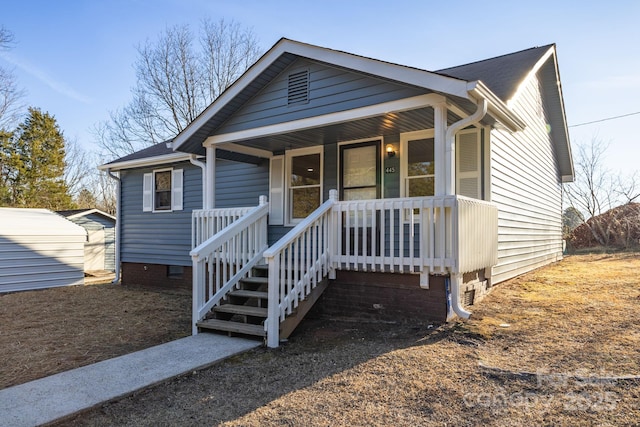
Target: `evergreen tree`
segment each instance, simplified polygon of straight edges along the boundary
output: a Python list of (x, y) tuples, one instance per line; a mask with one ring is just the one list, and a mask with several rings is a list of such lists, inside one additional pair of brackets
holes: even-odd
[(16, 207), (31, 207), (46, 208), (54, 210), (61, 209), (67, 209), (73, 207), (71, 197), (64, 179), (65, 161), (65, 141), (54, 117), (36, 108), (29, 108), (27, 117), (12, 134), (3, 133), (0, 137), (0, 163), (2, 168), (3, 180), (0, 184), (0, 202), (4, 205)]

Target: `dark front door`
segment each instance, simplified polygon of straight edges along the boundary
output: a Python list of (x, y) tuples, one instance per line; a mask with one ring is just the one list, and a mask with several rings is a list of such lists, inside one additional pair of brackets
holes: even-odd
[[(364, 200), (377, 199), (381, 198), (380, 147), (380, 141), (369, 141), (340, 146), (340, 200)], [(353, 256), (364, 256), (379, 255), (380, 240), (379, 215), (373, 212), (358, 211), (348, 214), (343, 212), (342, 248), (343, 253)]]
[(370, 141), (340, 146), (340, 200), (359, 200), (376, 199), (381, 197), (380, 160), (380, 141)]

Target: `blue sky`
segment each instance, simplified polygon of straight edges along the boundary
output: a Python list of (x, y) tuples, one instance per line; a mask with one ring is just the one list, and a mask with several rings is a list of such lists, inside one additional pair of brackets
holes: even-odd
[[(135, 78), (132, 65), (136, 58), (136, 46), (148, 39), (153, 40), (167, 26), (190, 23), (195, 32), (203, 17), (232, 19), (254, 30), (264, 51), (282, 37), (430, 70), (456, 65), (556, 42), (568, 123), (574, 125), (640, 111), (640, 26), (636, 24), (640, 11), (640, 2), (632, 0), (602, 2), (552, 1), (523, 2), (507, 1), (465, 1), (449, 2), (421, 0), (368, 1), (328, 0), (316, 1), (136, 0), (89, 0), (83, 1), (5, 0), (0, 8), (0, 24), (13, 33), (17, 43), (12, 51), (0, 53), (0, 66), (14, 69), (19, 83), (27, 92), (26, 103), (54, 114), (66, 136), (77, 140), (91, 150), (93, 137), (89, 131), (95, 123), (107, 119), (109, 112), (127, 104)], [(606, 165), (617, 172), (630, 173), (639, 169), (640, 149), (640, 113), (627, 117), (569, 129), (573, 145), (586, 142), (595, 137), (610, 142)]]

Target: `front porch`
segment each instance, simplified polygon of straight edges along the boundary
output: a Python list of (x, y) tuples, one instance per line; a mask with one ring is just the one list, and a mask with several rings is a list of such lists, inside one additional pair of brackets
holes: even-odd
[(497, 263), (497, 207), (491, 203), (462, 196), (421, 197), (340, 201), (336, 190), (331, 190), (329, 199), (272, 245), (268, 245), (267, 236), (269, 204), (264, 196), (257, 207), (201, 210), (193, 212), (193, 333), (197, 334), (209, 312), (227, 313), (220, 316), (228, 322), (240, 319), (236, 324), (222, 324), (219, 317), (212, 322), (218, 329), (265, 336), (270, 347), (277, 347), (282, 335), (288, 335), (302, 318), (338, 270), (363, 272), (419, 275), (421, 287), (428, 289), (430, 275), (446, 276), (450, 281), (448, 314), (469, 315), (461, 306), (460, 286), (463, 274), (482, 270), (485, 277), (490, 277), (491, 267)]

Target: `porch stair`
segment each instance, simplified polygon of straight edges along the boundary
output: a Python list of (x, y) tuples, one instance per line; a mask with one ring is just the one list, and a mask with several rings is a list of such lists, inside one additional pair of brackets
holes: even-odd
[[(232, 290), (222, 299), (221, 304), (214, 307), (203, 320), (196, 323), (197, 327), (202, 331), (223, 332), (231, 335), (238, 334), (266, 338), (264, 323), (268, 315), (268, 265), (255, 265), (252, 271), (253, 276), (241, 279), (239, 283), (240, 289)], [(319, 298), (328, 285), (328, 280), (322, 280), (304, 301), (299, 302), (298, 307), (280, 324), (279, 333), (280, 339), (288, 338)]]

